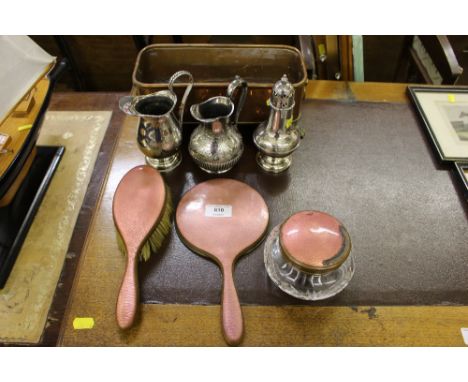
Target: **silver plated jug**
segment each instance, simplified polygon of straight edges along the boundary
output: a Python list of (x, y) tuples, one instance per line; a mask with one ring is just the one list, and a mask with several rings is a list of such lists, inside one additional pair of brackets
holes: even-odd
[[(138, 96), (130, 96), (122, 97), (119, 102), (120, 109), (129, 115), (136, 116), (140, 118), (138, 126), (137, 137), (138, 146), (145, 156), (146, 163), (163, 172), (172, 170), (178, 166), (181, 162), (182, 158), (180, 151), (180, 146), (182, 142), (182, 137), (183, 119), (185, 104), (193, 85), (193, 76), (188, 71), (177, 71), (170, 79), (168, 85), (169, 89), (160, 91), (146, 95)], [(177, 104), (177, 96), (173, 90), (173, 86), (176, 80), (183, 76), (188, 77), (188, 84), (179, 106), (177, 119), (174, 110)]]
[(299, 132), (292, 122), (292, 111), (295, 105), (294, 98), (294, 89), (285, 74), (273, 87), (271, 98), (269, 99), (270, 111), (269, 119), (258, 126), (253, 135), (253, 141), (259, 151), (256, 157), (258, 164), (263, 170), (274, 173), (279, 173), (288, 169), (292, 162), (292, 153), (298, 148), (300, 141), (300, 136)]
[[(245, 102), (248, 87), (247, 82), (238, 76), (229, 84), (226, 96), (212, 97), (205, 101), (191, 106), (190, 110), (192, 117), (200, 123), (191, 136), (189, 146), (189, 152), (197, 165), (203, 170), (209, 173), (218, 174), (224, 173), (228, 171), (238, 162), (242, 155), (244, 148), (242, 137), (237, 129), (237, 125), (240, 113)], [(233, 99), (236, 98), (237, 91), (241, 92), (236, 106)]]

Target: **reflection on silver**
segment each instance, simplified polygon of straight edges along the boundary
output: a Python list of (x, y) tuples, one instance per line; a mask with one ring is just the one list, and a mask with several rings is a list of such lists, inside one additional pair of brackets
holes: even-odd
[[(201, 169), (209, 173), (220, 174), (229, 171), (239, 160), (243, 152), (244, 148), (241, 136), (237, 129), (237, 124), (247, 93), (247, 82), (238, 76), (229, 84), (227, 91), (227, 96), (221, 96), (213, 97), (199, 104), (192, 105), (190, 110), (192, 115), (200, 124), (193, 132), (190, 139), (189, 152), (196, 163)], [(236, 107), (234, 103), (235, 94), (239, 88), (241, 93)]]
[(270, 99), (270, 112), (269, 119), (258, 126), (253, 135), (253, 140), (259, 151), (257, 154), (257, 162), (261, 168), (268, 172), (279, 173), (289, 168), (291, 164), (291, 154), (299, 147), (300, 135), (296, 127), (292, 123), (292, 112), (295, 104), (294, 97), (294, 89), (285, 74), (280, 81), (276, 82), (272, 90), (272, 95)]
[[(182, 140), (183, 115), (186, 101), (193, 85), (193, 77), (188, 71), (178, 71), (169, 79), (169, 90), (163, 90), (147, 95), (134, 97), (130, 96), (121, 98), (119, 104), (120, 109), (127, 114), (140, 117), (137, 134), (137, 141), (140, 149), (145, 156), (147, 163), (161, 171), (169, 171), (178, 166), (181, 162), (181, 155), (179, 150)], [(173, 85), (176, 79), (183, 76), (187, 76), (189, 81), (178, 110), (179, 116), (177, 120), (174, 111), (177, 102), (177, 97), (173, 90)]]

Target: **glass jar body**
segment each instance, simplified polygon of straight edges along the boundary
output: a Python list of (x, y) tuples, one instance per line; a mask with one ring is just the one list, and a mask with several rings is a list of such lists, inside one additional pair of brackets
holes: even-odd
[(279, 238), (280, 225), (277, 225), (270, 233), (266, 241), (264, 249), (264, 261), (268, 275), (277, 286), (286, 293), (299, 299), (308, 300), (320, 300), (332, 297), (344, 289), (348, 284), (354, 273), (354, 260), (351, 252), (345, 261), (336, 269), (322, 273), (302, 270), (295, 264), (290, 261), (283, 253), (280, 245)]

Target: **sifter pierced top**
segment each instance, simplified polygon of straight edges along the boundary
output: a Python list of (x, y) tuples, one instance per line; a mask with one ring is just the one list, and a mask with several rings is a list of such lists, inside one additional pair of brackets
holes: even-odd
[(294, 96), (295, 93), (293, 85), (290, 83), (286, 74), (284, 74), (281, 79), (282, 80), (277, 81), (273, 87), (272, 92), (270, 103), (274, 108), (284, 110), (289, 110), (293, 108), (295, 103)]

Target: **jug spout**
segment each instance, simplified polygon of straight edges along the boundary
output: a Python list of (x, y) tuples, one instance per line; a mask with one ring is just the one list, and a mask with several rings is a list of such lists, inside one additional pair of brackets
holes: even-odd
[(119, 102), (119, 106), (122, 111), (129, 115), (138, 116), (146, 120), (149, 119), (160, 118), (168, 116), (173, 110), (177, 101), (175, 94), (171, 91), (165, 90), (164, 90), (146, 95), (133, 97), (131, 96), (122, 97)]
[(191, 105), (190, 111), (194, 119), (206, 125), (210, 126), (215, 134), (221, 133), (223, 127), (222, 127), (234, 112), (234, 105), (230, 98), (222, 96), (217, 97), (213, 97), (199, 104)]
[(128, 115), (136, 115), (131, 106), (135, 97), (131, 96), (124, 96), (119, 99), (119, 107), (121, 111)]

